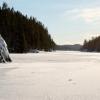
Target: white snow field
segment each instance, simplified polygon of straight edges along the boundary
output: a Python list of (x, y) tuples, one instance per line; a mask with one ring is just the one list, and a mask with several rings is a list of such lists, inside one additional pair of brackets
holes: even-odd
[(29, 54), (10, 54), (11, 57), (13, 61), (12, 63), (0, 64), (0, 100), (100, 100), (100, 53), (89, 53), (70, 51), (57, 51), (55, 52), (41, 52), (37, 54), (27, 53)]

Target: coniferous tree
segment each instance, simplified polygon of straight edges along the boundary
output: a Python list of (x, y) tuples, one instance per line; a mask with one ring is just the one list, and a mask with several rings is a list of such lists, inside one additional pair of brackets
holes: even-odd
[(10, 52), (16, 52), (20, 53), (29, 51), (31, 49), (36, 49), (48, 51), (52, 49), (52, 51), (55, 47), (55, 43), (51, 37), (49, 33), (47, 28), (39, 21), (34, 17), (30, 17), (30, 18), (26, 15), (24, 16), (21, 12), (17, 11), (15, 11), (13, 7), (11, 8), (8, 7), (7, 3), (4, 2), (2, 6), (0, 8), (0, 33), (6, 41), (8, 45), (8, 50), (9, 48)]
[(100, 52), (100, 36), (97, 37), (93, 38), (90, 40), (89, 41), (85, 40), (83, 45), (82, 50), (91, 51), (89, 52), (94, 51)]

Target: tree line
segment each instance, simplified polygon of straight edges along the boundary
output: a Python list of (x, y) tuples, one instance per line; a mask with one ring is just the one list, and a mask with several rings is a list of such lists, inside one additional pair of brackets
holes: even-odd
[(19, 11), (15, 11), (14, 8), (12, 8), (8, 7), (7, 3), (4, 2), (0, 8), (0, 33), (7, 43), (9, 51), (12, 52), (20, 53), (27, 52), (31, 49), (35, 49), (49, 51), (54, 49), (55, 47), (55, 43), (51, 37), (49, 33), (47, 28), (39, 21), (34, 17), (29, 17), (24, 15)]
[(82, 50), (83, 50), (91, 52), (96, 51), (96, 52), (100, 52), (100, 36), (94, 38), (93, 36), (92, 39), (88, 40), (89, 41), (85, 40), (82, 48)]

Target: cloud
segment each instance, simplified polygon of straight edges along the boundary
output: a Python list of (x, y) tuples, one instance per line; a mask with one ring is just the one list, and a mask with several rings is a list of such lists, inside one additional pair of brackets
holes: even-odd
[(89, 40), (93, 37), (97, 37), (100, 36), (100, 35), (99, 31), (98, 33), (94, 33), (90, 32), (92, 33), (85, 33), (83, 36), (83, 38)]
[(100, 20), (100, 8), (93, 8), (91, 9), (84, 9), (81, 11), (80, 12), (80, 17), (82, 17), (85, 21), (90, 22), (96, 21)]
[(100, 20), (100, 7), (96, 7), (98, 8), (91, 8), (77, 9), (67, 10), (64, 14), (64, 16), (68, 17), (69, 15), (69, 18), (74, 19), (79, 19), (80, 18), (87, 22), (91, 22), (98, 21)]

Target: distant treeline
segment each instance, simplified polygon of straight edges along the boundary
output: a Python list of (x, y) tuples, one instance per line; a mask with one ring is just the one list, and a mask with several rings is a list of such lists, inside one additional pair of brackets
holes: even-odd
[(73, 44), (75, 45), (56, 45), (55, 48), (56, 50), (69, 51), (80, 51), (82, 46), (83, 45), (77, 44)]
[(100, 52), (100, 36), (93, 38), (90, 40), (89, 41), (85, 40), (83, 45), (82, 50), (89, 51), (90, 52), (97, 51), (95, 52)]
[(22, 53), (25, 52), (29, 51), (31, 49), (45, 50), (46, 51), (53, 50), (55, 46), (55, 44), (53, 40), (48, 32), (48, 29), (39, 21), (37, 21), (37, 19), (33, 17), (30, 17), (30, 18), (24, 15), (20, 12), (19, 11), (15, 11), (14, 8), (10, 8), (6, 3), (2, 3), (4, 4), (0, 7), (0, 33), (7, 43), (9, 48), (8, 48), (10, 52)]

